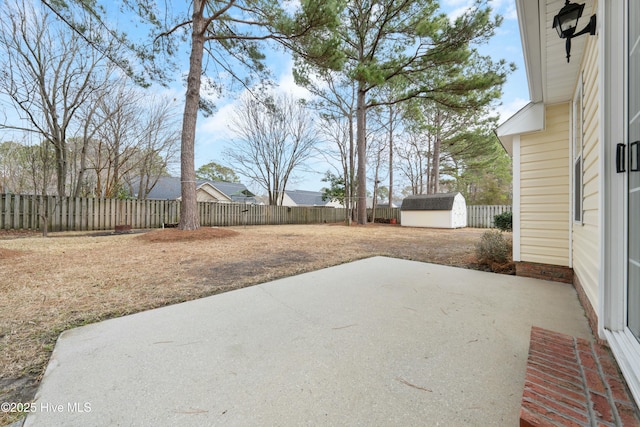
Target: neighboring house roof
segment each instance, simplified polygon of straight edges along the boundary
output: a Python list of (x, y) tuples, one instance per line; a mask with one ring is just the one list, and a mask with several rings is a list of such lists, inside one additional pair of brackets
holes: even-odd
[(444, 194), (421, 195), (407, 196), (402, 203), (401, 210), (405, 211), (412, 210), (453, 210), (454, 203), (456, 196), (461, 193), (442, 193)]
[(294, 190), (286, 190), (285, 193), (297, 206), (325, 206), (330, 203), (330, 199), (324, 200), (322, 199), (323, 193), (318, 191)]
[(240, 183), (217, 181), (205, 181), (215, 188), (229, 197), (235, 202), (242, 202), (252, 200), (252, 203), (256, 201), (254, 194), (250, 192), (244, 184)]
[[(202, 189), (211, 186), (228, 199), (224, 201), (256, 203), (254, 196), (243, 183), (235, 183), (216, 181), (196, 180), (196, 189)], [(166, 200), (176, 200), (181, 198), (181, 181), (179, 177), (160, 177), (157, 183), (149, 193), (147, 199)], [(133, 188), (136, 190), (136, 183), (134, 182)]]

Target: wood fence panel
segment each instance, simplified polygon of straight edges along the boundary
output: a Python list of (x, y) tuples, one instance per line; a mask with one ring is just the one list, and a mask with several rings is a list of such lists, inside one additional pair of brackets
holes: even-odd
[(9, 217), (9, 204), (11, 200), (10, 196), (9, 195), (5, 195), (1, 200), (0, 205), (0, 220), (2, 220), (2, 226), (1, 228), (5, 229), (9, 229), (12, 227), (11, 226), (8, 219)]
[[(47, 202), (40, 196), (27, 195), (29, 196), (23, 196), (24, 203), (23, 208), (23, 215), (25, 219), (26, 223), (23, 228), (35, 230), (38, 229), (41, 221), (40, 216), (40, 211), (43, 207), (40, 206)], [(0, 228), (4, 228), (1, 224)]]
[[(96, 230), (113, 230), (116, 225), (129, 225), (133, 228), (155, 228), (179, 222), (180, 202), (167, 200), (123, 200), (103, 198), (83, 198), (66, 197), (0, 194), (0, 229), (42, 229), (43, 221), (47, 221), (49, 231)], [(229, 226), (295, 224), (330, 223), (344, 221), (347, 210), (342, 208), (306, 207), (297, 207), (201, 202), (198, 207), (201, 224), (205, 226)], [(376, 217), (395, 218), (399, 219), (399, 209), (380, 208), (376, 213)]]
[(13, 215), (12, 224), (12, 228), (19, 229), (23, 228), (23, 224), (21, 216), (21, 202), (22, 198), (20, 195), (16, 195), (13, 202), (12, 207)]
[(74, 226), (76, 230), (84, 230), (85, 228), (83, 227), (84, 223), (83, 218), (85, 214), (84, 210), (83, 209), (83, 202), (82, 198), (76, 198), (74, 203), (75, 205), (74, 209), (76, 213), (74, 220)]
[(58, 222), (60, 231), (68, 231), (68, 223), (67, 223), (69, 215), (68, 214), (68, 200), (63, 198), (57, 198), (57, 203), (60, 203), (59, 218)]
[(56, 217), (57, 213), (56, 209), (57, 207), (55, 202), (55, 198), (51, 197), (46, 197), (43, 203), (44, 207), (45, 215), (43, 220), (47, 221), (47, 226), (49, 231), (55, 231), (54, 225), (57, 225)]
[(467, 206), (467, 223), (469, 227), (482, 228), (495, 228), (495, 221), (494, 219), (496, 215), (512, 211), (512, 207), (509, 205), (477, 205), (475, 206)]
[(8, 228), (8, 225), (6, 219), (6, 205), (8, 201), (8, 195), (3, 195), (0, 199), (0, 228), (3, 229)]

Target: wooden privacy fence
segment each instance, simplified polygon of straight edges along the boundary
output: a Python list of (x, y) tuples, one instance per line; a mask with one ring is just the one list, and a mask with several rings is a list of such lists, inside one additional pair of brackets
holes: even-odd
[[(46, 219), (49, 231), (113, 230), (116, 225), (129, 225), (135, 229), (159, 228), (166, 224), (176, 224), (179, 220), (180, 202), (167, 200), (127, 200), (96, 198), (83, 198), (2, 194), (0, 198), (0, 229), (41, 229)], [(288, 224), (307, 224), (340, 222), (345, 219), (346, 209), (321, 207), (296, 207), (249, 205), (234, 203), (221, 203), (199, 202), (198, 206), (201, 226), (265, 225)], [(399, 209), (377, 208), (376, 218), (395, 218), (399, 222)]]
[(471, 205), (467, 205), (467, 223), (468, 227), (481, 228), (495, 228), (494, 217), (499, 214), (512, 211), (512, 207), (509, 205), (479, 205), (475, 206)]
[[(112, 230), (117, 225), (129, 225), (135, 229), (159, 228), (166, 224), (176, 224), (179, 220), (180, 202), (168, 200), (127, 200), (96, 198), (83, 198), (2, 194), (0, 198), (0, 229), (34, 229), (41, 230), (46, 219), (50, 231)], [(347, 210), (342, 208), (269, 206), (232, 203), (221, 203), (199, 202), (198, 206), (201, 225), (206, 226), (301, 224), (332, 223), (344, 221)], [(486, 228), (495, 227), (494, 220), (495, 215), (512, 210), (510, 205), (467, 206), (467, 221), (469, 227)], [(376, 208), (375, 218), (380, 219), (395, 219), (400, 224), (400, 208)], [(371, 208), (367, 214), (371, 219)]]
[(46, 220), (49, 231), (105, 230), (114, 229), (116, 225), (130, 225), (134, 228), (148, 228), (161, 227), (163, 223), (176, 223), (179, 218), (179, 203), (172, 201), (148, 200), (144, 201), (95, 198), (82, 198), (48, 196), (14, 195), (6, 194), (0, 196), (0, 229), (41, 229)]

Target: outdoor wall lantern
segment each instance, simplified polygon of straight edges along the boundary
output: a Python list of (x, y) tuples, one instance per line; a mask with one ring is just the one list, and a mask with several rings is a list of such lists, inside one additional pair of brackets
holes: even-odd
[(566, 0), (565, 4), (559, 12), (554, 18), (553, 23), (553, 28), (557, 30), (559, 37), (566, 40), (566, 44), (567, 62), (570, 62), (571, 39), (587, 33), (591, 35), (595, 35), (596, 29), (596, 16), (595, 14), (591, 16), (589, 24), (583, 29), (577, 33), (575, 32), (578, 25), (578, 21), (582, 15), (585, 5), (583, 4), (570, 3), (569, 0)]

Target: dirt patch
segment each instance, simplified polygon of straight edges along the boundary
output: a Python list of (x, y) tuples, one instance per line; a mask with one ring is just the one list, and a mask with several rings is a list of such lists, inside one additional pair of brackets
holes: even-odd
[(41, 234), (39, 231), (33, 230), (12, 230), (0, 229), (0, 240), (12, 239), (19, 238), (30, 237)]
[(220, 228), (203, 227), (196, 230), (183, 231), (175, 228), (156, 230), (138, 236), (137, 239), (156, 243), (161, 242), (167, 243), (204, 240), (224, 238), (237, 236), (239, 233), (233, 230)]
[[(326, 225), (303, 225), (203, 228), (191, 233), (174, 229), (156, 230), (143, 234), (99, 235), (94, 232), (68, 233), (53, 233), (54, 238), (43, 238), (38, 235), (0, 241), (2, 253), (17, 255), (0, 265), (0, 401), (16, 401), (32, 400), (35, 387), (43, 373), (58, 336), (62, 331), (89, 323), (211, 295), (280, 278), (378, 255), (470, 268), (476, 268), (475, 247), (485, 229), (438, 230), (410, 228), (384, 224), (362, 226)], [(0, 413), (0, 426), (12, 421), (7, 414)]]
[(25, 252), (23, 251), (16, 250), (12, 250), (0, 248), (0, 261), (4, 260), (21, 256), (25, 254)]

